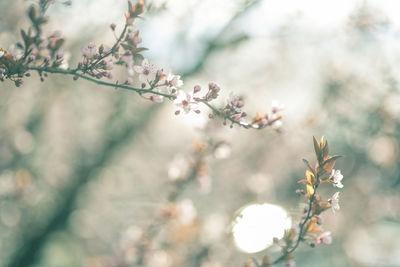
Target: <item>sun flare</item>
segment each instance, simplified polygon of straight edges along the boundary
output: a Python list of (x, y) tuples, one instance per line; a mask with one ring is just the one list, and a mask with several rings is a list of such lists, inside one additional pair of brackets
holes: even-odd
[(237, 248), (247, 253), (255, 253), (263, 250), (270, 246), (273, 242), (274, 237), (280, 238), (283, 236), (285, 229), (289, 229), (291, 226), (291, 220), (286, 211), (278, 206), (270, 204), (252, 204), (242, 208), (238, 215), (234, 220), (232, 230), (234, 242)]

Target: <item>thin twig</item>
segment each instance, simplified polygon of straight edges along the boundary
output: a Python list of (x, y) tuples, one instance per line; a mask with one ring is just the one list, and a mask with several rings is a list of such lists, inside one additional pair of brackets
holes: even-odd
[[(303, 221), (300, 225), (300, 228), (297, 240), (294, 246), (288, 250), (285, 250), (283, 254), (277, 259), (273, 262), (273, 266), (274, 265), (280, 262), (289, 254), (295, 251), (299, 245), (303, 238), (304, 232), (304, 228), (307, 223), (311, 218), (313, 214), (311, 213), (312, 207), (316, 194), (318, 186), (318, 184), (316, 184), (314, 188), (314, 191), (312, 195), (309, 200), (307, 214)], [(318, 177), (317, 175), (317, 179), (318, 181)]]

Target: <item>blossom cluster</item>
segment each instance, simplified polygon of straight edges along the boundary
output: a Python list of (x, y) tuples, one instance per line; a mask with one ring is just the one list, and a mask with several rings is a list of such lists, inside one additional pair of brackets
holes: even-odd
[(183, 91), (179, 91), (177, 97), (174, 102), (179, 109), (175, 112), (176, 116), (182, 112), (187, 113), (191, 112), (200, 113), (199, 104), (202, 103), (211, 108), (213, 112), (208, 115), (211, 120), (216, 115), (222, 116), (225, 126), (229, 120), (231, 128), (235, 124), (247, 128), (261, 129), (268, 126), (272, 126), (275, 130), (280, 131), (282, 126), (281, 116), (278, 113), (284, 109), (284, 106), (276, 101), (272, 102), (272, 111), (270, 115), (266, 114), (262, 115), (260, 112), (249, 122), (245, 121), (245, 117), (247, 117), (247, 113), (241, 109), (245, 106), (243, 98), (231, 93), (226, 100), (226, 105), (220, 109), (215, 108), (209, 103), (219, 97), (221, 89), (215, 82), (210, 82), (206, 91), (202, 96), (198, 96), (202, 90), (201, 86), (199, 85), (194, 86), (192, 93), (187, 93)]
[[(128, 11), (125, 15), (126, 21), (121, 33), (117, 35), (117, 25), (113, 23), (109, 26), (116, 38), (115, 43), (110, 47), (92, 42), (81, 49), (81, 59), (75, 67), (71, 68), (68, 63), (68, 53), (64, 52), (62, 47), (65, 41), (60, 31), (55, 31), (47, 37), (43, 36), (42, 26), (48, 21), (43, 12), (38, 12), (38, 8), (32, 5), (27, 12), (32, 26), (26, 31), (21, 29), (22, 43), (18, 43), (8, 50), (0, 49), (0, 81), (12, 80), (18, 88), (23, 84), (23, 78), (30, 77), (31, 70), (37, 72), (42, 82), (50, 74), (61, 74), (73, 76), (74, 81), (80, 78), (106, 86), (125, 89), (135, 91), (144, 98), (156, 103), (162, 103), (164, 99), (173, 100), (177, 108), (175, 114), (194, 112), (200, 114), (200, 105), (204, 105), (211, 110), (208, 118), (221, 117), (225, 125), (229, 122), (232, 128), (234, 124), (246, 128), (260, 129), (270, 126), (279, 132), (282, 125), (280, 112), (284, 106), (273, 102), (271, 114), (258, 113), (253, 119), (246, 121), (247, 113), (243, 110), (244, 102), (242, 98), (231, 94), (226, 101), (226, 105), (220, 108), (215, 107), (211, 102), (219, 98), (221, 89), (216, 83), (210, 82), (206, 91), (200, 96), (202, 90), (199, 85), (194, 86), (193, 92), (188, 93), (183, 90), (183, 82), (180, 76), (163, 70), (150, 63), (141, 53), (148, 49), (139, 45), (142, 41), (139, 30), (135, 30), (135, 21), (141, 17), (145, 10), (144, 2), (140, 0), (134, 5), (128, 0)], [(118, 80), (113, 81), (113, 72), (116, 66), (121, 66), (126, 72), (126, 77), (122, 82)], [(50, 1), (40, 1), (41, 5), (49, 6)], [(103, 81), (104, 78), (111, 81)]]
[[(295, 266), (294, 257), (293, 253), (298, 246), (302, 242), (314, 247), (319, 244), (324, 244), (328, 245), (332, 243), (331, 233), (328, 231), (324, 231), (322, 227), (323, 221), (321, 214), (327, 210), (331, 209), (333, 213), (340, 210), (339, 201), (339, 192), (335, 192), (329, 199), (325, 200), (318, 194), (317, 190), (320, 185), (324, 183), (329, 183), (338, 188), (343, 188), (342, 180), (343, 176), (340, 170), (334, 170), (335, 162), (341, 156), (330, 156), (329, 151), (328, 142), (322, 137), (320, 142), (314, 136), (313, 141), (317, 161), (314, 168), (307, 160), (303, 159), (307, 167), (305, 175), (305, 179), (298, 181), (305, 185), (305, 190), (297, 188), (296, 193), (305, 197), (308, 201), (307, 205), (304, 209), (300, 222), (286, 231), (282, 239), (274, 239), (274, 243), (281, 248), (282, 255), (274, 261), (270, 261), (268, 254), (264, 258), (261, 265), (256, 264), (264, 267), (273, 265), (284, 262), (289, 266)], [(253, 266), (251, 261), (247, 266)]]

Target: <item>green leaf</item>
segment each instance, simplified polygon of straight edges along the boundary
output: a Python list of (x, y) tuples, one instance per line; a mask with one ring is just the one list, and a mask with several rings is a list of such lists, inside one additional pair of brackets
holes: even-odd
[(55, 44), (54, 50), (56, 50), (60, 49), (60, 48), (64, 43), (65, 40), (63, 39), (58, 39)]
[(24, 48), (24, 46), (19, 42), (17, 42), (16, 45), (18, 48), (23, 50)]
[(138, 48), (136, 48), (134, 49), (134, 53), (140, 53), (140, 52), (148, 50), (148, 48), (142, 47)]
[(41, 17), (36, 20), (36, 24), (39, 25), (44, 24), (48, 22), (48, 19), (44, 17)]
[(136, 48), (135, 47), (127, 44), (122, 43), (121, 45), (125, 50), (132, 51)]
[(31, 5), (28, 10), (28, 16), (32, 22), (34, 25), (36, 20), (37, 15), (37, 11), (34, 5)]
[(25, 47), (29, 47), (31, 43), (31, 38), (26, 34), (24, 30), (21, 30), (21, 35), (25, 45)]

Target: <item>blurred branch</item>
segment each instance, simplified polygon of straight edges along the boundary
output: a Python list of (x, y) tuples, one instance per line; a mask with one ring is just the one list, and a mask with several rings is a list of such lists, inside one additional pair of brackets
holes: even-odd
[[(167, 199), (169, 203), (175, 203), (179, 196), (184, 192), (188, 185), (189, 185), (195, 180), (199, 173), (200, 168), (203, 163), (206, 151), (201, 149), (195, 151), (194, 155), (195, 159), (193, 165), (187, 175), (181, 180), (175, 181), (175, 188), (168, 195)], [(144, 232), (144, 240), (138, 246), (138, 251), (137, 260), (135, 266), (143, 266), (145, 263), (145, 257), (147, 250), (148, 241), (152, 240), (158, 235), (161, 230), (161, 227), (167, 222), (168, 216), (164, 217), (163, 216), (163, 220), (156, 220), (151, 224), (147, 228)]]
[[(300, 243), (300, 242), (304, 240), (303, 238), (305, 233), (305, 227), (306, 225), (314, 214), (312, 212), (312, 206), (316, 196), (317, 192), (318, 184), (316, 184), (313, 188), (314, 191), (309, 200), (308, 206), (307, 213), (304, 219), (300, 225), (299, 223), (299, 233), (296, 242), (293, 247), (292, 247), (288, 250), (284, 250), (284, 251), (280, 257), (275, 260), (271, 265), (275, 265), (283, 261), (285, 258), (296, 250)], [(319, 180), (318, 174), (315, 179)]]
[(209, 41), (204, 50), (204, 51), (199, 60), (192, 68), (187, 71), (182, 73), (182, 77), (186, 77), (191, 75), (200, 71), (209, 57), (214, 51), (218, 49), (222, 49), (238, 43), (248, 39), (248, 37), (244, 36), (236, 38), (228, 42), (221, 44), (220, 41), (221, 37), (226, 33), (235, 21), (245, 14), (260, 2), (263, 0), (253, 0), (240, 10), (236, 12), (220, 31), (219, 33), (214, 36), (214, 38)]
[(13, 267), (29, 266), (35, 262), (38, 253), (47, 241), (51, 234), (64, 227), (68, 221), (68, 219), (75, 207), (76, 200), (80, 193), (80, 188), (89, 182), (93, 170), (99, 167), (107, 165), (124, 145), (134, 137), (148, 124), (158, 108), (158, 106), (152, 106), (144, 111), (139, 122), (130, 124), (125, 130), (116, 136), (106, 139), (107, 141), (96, 159), (91, 164), (79, 166), (73, 176), (77, 177), (72, 183), (59, 194), (65, 197), (55, 210), (54, 214), (47, 220), (47, 223), (39, 232), (31, 233), (31, 229), (27, 229), (21, 234), (25, 239), (21, 248), (18, 249), (10, 261), (4, 266)]

